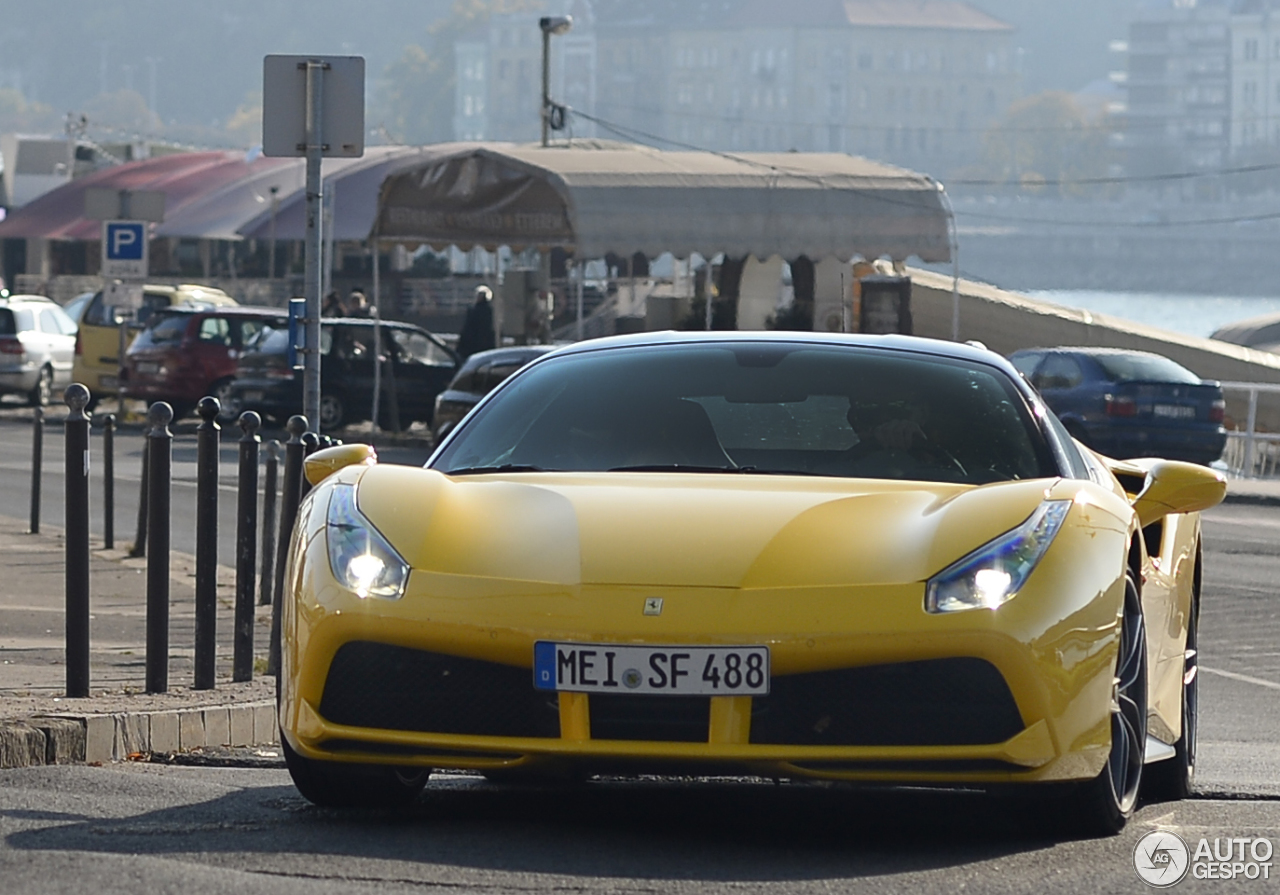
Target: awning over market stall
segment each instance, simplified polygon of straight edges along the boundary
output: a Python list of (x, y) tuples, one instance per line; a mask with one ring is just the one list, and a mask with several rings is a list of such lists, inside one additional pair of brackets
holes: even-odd
[(375, 234), (380, 239), (436, 247), (561, 247), (584, 259), (638, 253), (654, 257), (668, 251), (681, 258), (694, 253), (760, 257), (919, 258), (930, 263), (950, 260), (948, 217), (939, 185), (925, 175), (837, 153), (754, 153), (666, 152), (638, 146), (591, 142), (547, 148), (497, 144), (437, 147), (435, 157), (388, 177), (383, 185)]

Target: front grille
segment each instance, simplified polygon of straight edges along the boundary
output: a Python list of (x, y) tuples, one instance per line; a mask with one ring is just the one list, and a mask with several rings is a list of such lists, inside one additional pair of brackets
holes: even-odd
[(975, 658), (951, 658), (773, 677), (770, 695), (753, 699), (750, 741), (755, 744), (833, 746), (906, 746), (983, 745), (1003, 742), (1024, 730), (1021, 715), (1004, 678), (990, 662)]
[(707, 742), (709, 737), (710, 697), (682, 697), (639, 695), (593, 695), (589, 699), (589, 710), (592, 739), (611, 740), (684, 742)]
[(330, 666), (319, 713), (332, 723), (356, 727), (466, 735), (559, 738), (558, 697), (534, 690), (531, 670), (372, 642), (350, 642), (339, 648)]

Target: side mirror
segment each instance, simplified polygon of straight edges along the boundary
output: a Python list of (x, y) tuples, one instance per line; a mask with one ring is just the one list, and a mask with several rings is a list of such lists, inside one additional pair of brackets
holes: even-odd
[(366, 466), (377, 465), (377, 451), (369, 444), (351, 444), (332, 447), (314, 452), (304, 459), (304, 474), (308, 482), (313, 486), (319, 485), (326, 478), (344, 468), (355, 465)]
[(1129, 461), (1136, 466), (1146, 467), (1146, 484), (1133, 502), (1142, 526), (1146, 526), (1170, 514), (1196, 512), (1207, 510), (1221, 503), (1225, 496), (1227, 484), (1224, 476), (1203, 466), (1179, 461)]

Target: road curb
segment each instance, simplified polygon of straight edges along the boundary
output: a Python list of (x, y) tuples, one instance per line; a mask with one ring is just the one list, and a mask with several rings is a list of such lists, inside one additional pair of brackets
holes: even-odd
[(195, 708), (102, 714), (50, 714), (0, 722), (0, 770), (58, 764), (97, 764), (124, 760), (137, 753), (189, 751), (189, 749), (265, 745), (278, 742), (275, 701), (263, 701)]
[(1224, 503), (1261, 506), (1280, 506), (1280, 494), (1275, 496), (1255, 493), (1233, 493), (1229, 489), (1224, 499)]

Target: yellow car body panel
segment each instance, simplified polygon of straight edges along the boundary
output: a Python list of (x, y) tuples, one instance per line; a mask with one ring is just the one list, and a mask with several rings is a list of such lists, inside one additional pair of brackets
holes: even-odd
[[(1100, 772), (1108, 755), (1113, 678), (1126, 569), (1132, 549), (1139, 554), (1148, 627), (1152, 733), (1170, 743), (1179, 736), (1182, 657), (1199, 532), (1195, 514), (1165, 516), (1158, 553), (1148, 558), (1137, 512), (1120, 486), (1083, 480), (1047, 479), (976, 486), (854, 479), (645, 473), (503, 474), (451, 478), (431, 469), (360, 465), (341, 470), (318, 485), (303, 503), (289, 556), (283, 622), (281, 729), (292, 750), (313, 759), (486, 769), (549, 761), (689, 763), (751, 768), (756, 773), (841, 779), (988, 783), (1090, 779)], [(559, 737), (485, 736), (343, 726), (325, 718), (319, 708), (337, 650), (360, 640), (528, 669), (531, 690), (534, 643), (540, 641), (611, 644), (768, 645), (774, 682), (799, 674), (950, 658), (985, 659), (1004, 677), (1024, 727), (1007, 741), (977, 745), (771, 745), (750, 742), (751, 697), (712, 697), (707, 742), (591, 739), (590, 695), (559, 693)], [(1026, 520), (1045, 499), (1072, 501), (1065, 523), (1021, 591), (999, 609), (933, 614), (924, 609), (927, 580), (966, 554)], [(334, 486), (355, 484), (359, 510), (404, 558), (412, 570), (402, 599), (361, 598), (333, 578), (325, 535), (325, 513)], [(662, 599), (659, 616), (642, 611), (650, 598)]]
[[(77, 349), (73, 364), (73, 381), (85, 384), (96, 397), (117, 394), (117, 384), (120, 366), (120, 330), (118, 326), (95, 322), (100, 300), (95, 297), (80, 319), (77, 340)], [(233, 306), (239, 303), (219, 289), (194, 285), (167, 286), (146, 285), (144, 289), (145, 303), (153, 309), (191, 303), (215, 306)], [(140, 330), (131, 327), (126, 336), (126, 350)]]

